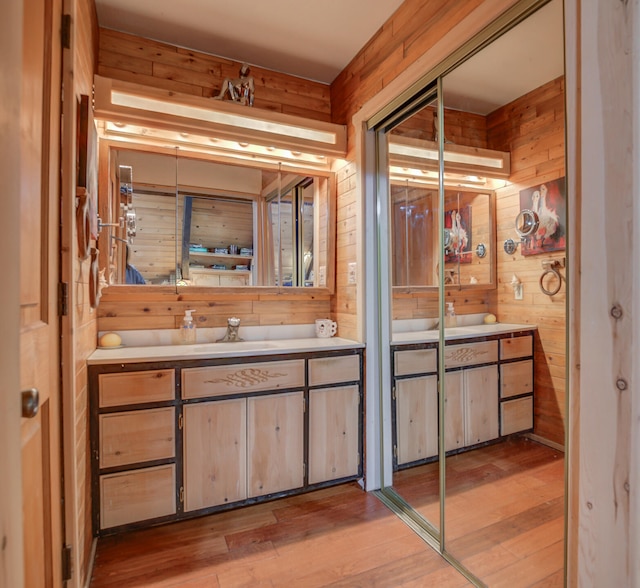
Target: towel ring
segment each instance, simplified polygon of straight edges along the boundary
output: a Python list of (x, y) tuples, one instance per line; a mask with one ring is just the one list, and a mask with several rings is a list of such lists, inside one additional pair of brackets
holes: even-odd
[[(562, 283), (562, 277), (560, 273), (553, 267), (549, 267), (544, 270), (540, 278), (539, 283), (540, 288), (543, 293), (551, 297), (558, 293), (561, 287)], [(544, 287), (543, 280), (548, 274), (552, 274), (557, 280), (557, 287), (554, 289), (548, 289)]]

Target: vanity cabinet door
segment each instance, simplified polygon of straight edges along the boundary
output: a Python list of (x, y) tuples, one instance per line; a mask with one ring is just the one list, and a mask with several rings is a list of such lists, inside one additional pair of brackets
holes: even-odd
[(396, 381), (396, 416), (397, 460), (398, 465), (412, 462), (428, 458), (438, 454), (438, 398), (437, 375), (419, 377)]
[(445, 376), (445, 451), (451, 451), (459, 449), (465, 446), (465, 417), (464, 384), (463, 371), (456, 371), (452, 372), (447, 372)]
[(184, 507), (186, 512), (243, 500), (247, 497), (246, 469), (247, 402), (244, 398), (185, 405), (184, 410)]
[(312, 390), (309, 394), (309, 484), (315, 484), (358, 474), (359, 464), (359, 390), (357, 385)]
[(484, 442), (498, 437), (498, 377), (497, 366), (491, 365), (478, 368), (469, 368), (457, 371), (446, 372), (445, 379), (445, 450), (450, 451)]
[(464, 369), (465, 420), (465, 445), (472, 445), (497, 438), (499, 434), (498, 401), (498, 369), (496, 365), (486, 366), (485, 367)]
[(304, 395), (302, 391), (253, 397), (248, 399), (248, 417), (247, 421), (248, 433), (248, 497), (254, 497), (302, 487), (304, 483)]

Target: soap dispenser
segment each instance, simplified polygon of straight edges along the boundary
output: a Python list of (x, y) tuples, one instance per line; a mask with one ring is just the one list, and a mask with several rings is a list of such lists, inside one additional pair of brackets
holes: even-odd
[(457, 327), (457, 318), (455, 313), (454, 304), (453, 302), (447, 302), (447, 308), (445, 316), (445, 327)]
[(188, 344), (192, 344), (196, 343), (196, 326), (193, 320), (192, 314), (196, 310), (185, 310), (185, 315), (183, 319), (183, 323), (181, 329), (181, 336), (180, 334), (181, 343)]

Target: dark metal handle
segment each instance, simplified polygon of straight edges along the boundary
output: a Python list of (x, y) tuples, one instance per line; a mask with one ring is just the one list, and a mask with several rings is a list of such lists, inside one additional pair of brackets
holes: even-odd
[(32, 418), (37, 415), (39, 408), (39, 393), (37, 389), (33, 388), (26, 390), (21, 391), (22, 416), (24, 418)]

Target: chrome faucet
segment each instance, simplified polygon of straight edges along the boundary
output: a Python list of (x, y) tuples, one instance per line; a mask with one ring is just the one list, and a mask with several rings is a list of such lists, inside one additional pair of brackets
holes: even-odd
[(227, 330), (223, 338), (217, 340), (216, 342), (240, 342), (244, 340), (239, 335), (240, 319), (236, 317), (232, 317), (227, 319)]

